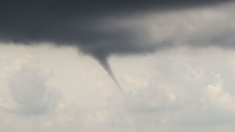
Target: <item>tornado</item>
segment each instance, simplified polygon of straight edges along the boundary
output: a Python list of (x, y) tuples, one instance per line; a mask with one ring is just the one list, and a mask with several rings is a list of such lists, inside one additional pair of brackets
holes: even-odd
[[(112, 71), (107, 59), (111, 55), (139, 55), (167, 49), (176, 48), (179, 46), (186, 46), (194, 48), (203, 47), (214, 46), (226, 49), (229, 48), (235, 49), (234, 38), (234, 28), (231, 24), (228, 26), (223, 25), (224, 20), (229, 23), (233, 22), (233, 19), (220, 19), (223, 21), (214, 24), (219, 25), (218, 31), (210, 33), (204, 37), (198, 36), (194, 39), (184, 40), (187, 44), (177, 44), (178, 40), (182, 36), (178, 34), (178, 28), (170, 33), (173, 35), (168, 35), (168, 31), (171, 31), (171, 27), (175, 27), (175, 15), (166, 14), (165, 13), (173, 12), (176, 11), (180, 16), (181, 10), (192, 11), (196, 8), (201, 9), (203, 6), (203, 10), (206, 6), (210, 7), (209, 9), (217, 10), (217, 5), (230, 3), (235, 1), (235, 0), (177, 0), (147, 1), (137, 2), (134, 0), (120, 0), (114, 4), (114, 2), (105, 0), (102, 2), (95, 0), (71, 0), (67, 1), (61, 0), (57, 0), (57, 2), (45, 0), (1, 0), (0, 7), (0, 44), (3, 43), (9, 45), (13, 44), (31, 46), (48, 44), (54, 46), (70, 46), (78, 49), (85, 54), (91, 56), (99, 62), (116, 84), (124, 96), (122, 89)], [(151, 21), (156, 22), (156, 29), (160, 29), (160, 33), (162, 31), (163, 36), (158, 39), (152, 39), (152, 30), (142, 22), (148, 19)], [(187, 34), (194, 35), (190, 32), (188, 32), (188, 26), (180, 26), (179, 30), (182, 28), (183, 34)], [(158, 27), (158, 21), (165, 15), (166, 15), (166, 22), (164, 17), (163, 25), (167, 25), (166, 28), (161, 28), (161, 23)], [(192, 21), (191, 25), (199, 28), (196, 32), (205, 31), (200, 28), (199, 24)], [(209, 40), (214, 40), (209, 44), (205, 44), (200, 43), (196, 44), (198, 42), (206, 42)], [(187, 14), (185, 17), (183, 15), (184, 20), (192, 20)], [(157, 13), (156, 17), (150, 18), (154, 13)], [(203, 18), (205, 17), (200, 15), (195, 18)], [(225, 12), (231, 12), (229, 7)], [(151, 23), (149, 27), (153, 27)], [(182, 37), (189, 37), (186, 35)], [(226, 9), (227, 5), (223, 8)], [(233, 14), (228, 14), (229, 16)]]
[(107, 56), (103, 56), (101, 57), (95, 56), (95, 57), (99, 63), (104, 69), (112, 79), (115, 83), (121, 93), (124, 97), (126, 97), (121, 86), (120, 85), (113, 73), (107, 58)]

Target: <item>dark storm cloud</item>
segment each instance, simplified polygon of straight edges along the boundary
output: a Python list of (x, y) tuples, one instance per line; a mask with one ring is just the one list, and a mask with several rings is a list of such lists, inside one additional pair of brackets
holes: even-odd
[(44, 42), (51, 42), (60, 45), (74, 45), (80, 48), (85, 53), (95, 56), (107, 56), (114, 53), (120, 54), (125, 53), (139, 53), (153, 51), (155, 46), (143, 46), (142, 42), (137, 39), (136, 32), (127, 28), (115, 28), (111, 27), (107, 28), (103, 28), (105, 24), (103, 20), (110, 18), (110, 17), (117, 18), (121, 16), (129, 16), (133, 14), (143, 13), (149, 11), (154, 11), (152, 10), (161, 11), (175, 9), (191, 8), (201, 6), (213, 5), (227, 2), (232, 0), (168, 0), (142, 1), (137, 1), (131, 0), (127, 1), (121, 0), (117, 1), (103, 0), (77, 0), (79, 1), (71, 0), (65, 1), (59, 0), (55, 1), (39, 0), (3, 0), (0, 4), (0, 41), (21, 43), (28, 44)]

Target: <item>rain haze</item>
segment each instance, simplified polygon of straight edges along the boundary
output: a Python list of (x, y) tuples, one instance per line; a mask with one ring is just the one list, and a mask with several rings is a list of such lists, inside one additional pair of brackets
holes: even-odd
[(235, 0), (155, 0), (137, 1), (131, 0), (127, 1), (89, 0), (48, 1), (44, 0), (1, 0), (0, 5), (0, 129), (5, 132), (23, 131), (28, 132), (62, 132), (66, 131), (73, 132), (77, 131), (90, 132), (96, 131), (101, 132), (140, 132), (144, 131), (153, 132), (157, 131), (166, 132), (189, 132), (219, 132), (224, 131), (231, 132), (235, 131), (235, 57), (235, 15)]

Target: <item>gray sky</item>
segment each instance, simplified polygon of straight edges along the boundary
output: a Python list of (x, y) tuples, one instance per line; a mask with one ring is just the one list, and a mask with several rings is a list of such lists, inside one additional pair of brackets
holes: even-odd
[[(3, 2), (2, 10), (6, 9), (8, 13), (0, 13), (0, 18), (4, 21), (0, 21), (0, 76), (0, 129), (6, 132), (24, 131), (29, 132), (38, 132), (42, 131), (49, 132), (80, 131), (89, 132), (93, 131), (112, 132), (125, 131), (123, 132), (135, 131), (139, 132), (146, 131), (152, 132), (159, 131), (169, 132), (174, 131), (181, 132), (196, 131), (209, 132), (234, 131), (235, 111), (234, 69), (235, 65), (234, 53), (235, 18), (233, 12), (235, 12), (235, 2), (228, 3), (217, 1), (187, 1), (181, 0), (177, 3), (173, 1), (141, 3), (124, 3), (120, 1), (115, 4), (109, 2), (105, 4), (96, 2), (91, 5), (87, 3), (77, 6), (78, 3), (48, 3), (39, 2), (31, 3), (25, 0), (26, 4), (9, 1)], [(102, 69), (102, 64), (107, 58), (110, 65), (127, 98), (124, 97), (108, 74)], [(66, 8), (61, 9), (64, 4)], [(35, 10), (30, 11), (34, 6)], [(44, 8), (45, 10), (38, 10)]]

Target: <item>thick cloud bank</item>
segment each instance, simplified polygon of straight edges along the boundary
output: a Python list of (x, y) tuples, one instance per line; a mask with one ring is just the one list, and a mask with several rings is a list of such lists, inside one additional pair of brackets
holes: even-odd
[(21, 1), (11, 0), (3, 0), (0, 5), (0, 41), (13, 42), (26, 44), (30, 44), (44, 42), (51, 42), (58, 45), (74, 45), (80, 48), (85, 53), (95, 56), (103, 56), (107, 57), (111, 54), (136, 53), (141, 53), (154, 51), (155, 46), (146, 44), (147, 42), (139, 38), (138, 32), (137, 32), (129, 27), (118, 27), (112, 22), (108, 22), (109, 19), (127, 17), (153, 11), (161, 11), (199, 7), (210, 6), (218, 4), (225, 3), (232, 0), (177, 0), (164, 0), (139, 2), (137, 1), (108, 1), (104, 0), (98, 1), (93, 0), (87, 1), (53, 1), (37, 0), (33, 1), (25, 0)]

